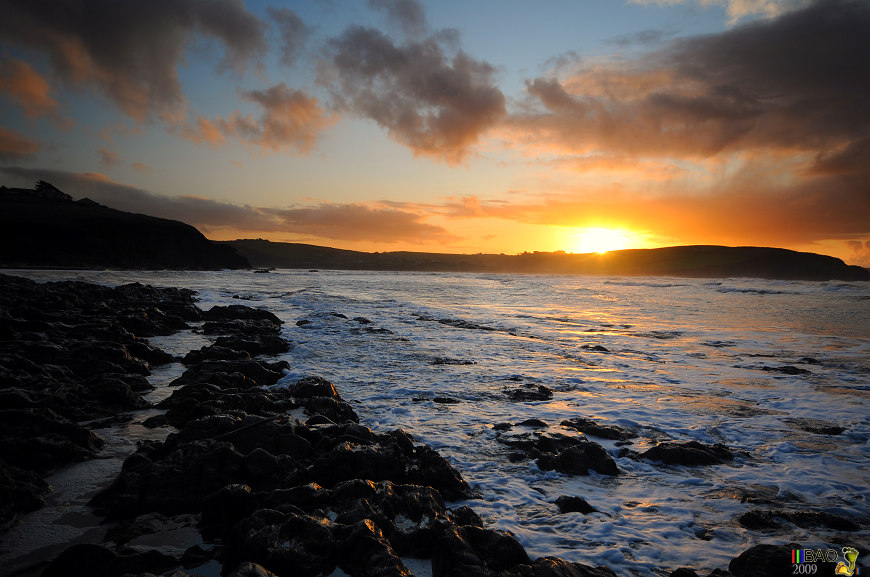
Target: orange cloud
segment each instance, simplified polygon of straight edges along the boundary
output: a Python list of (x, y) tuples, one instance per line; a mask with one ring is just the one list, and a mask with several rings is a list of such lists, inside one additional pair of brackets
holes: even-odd
[(32, 156), (38, 152), (41, 147), (39, 143), (20, 133), (5, 128), (0, 125), (0, 160), (21, 160)]
[(13, 101), (24, 109), (28, 117), (34, 117), (57, 114), (58, 103), (50, 96), (51, 88), (48, 82), (25, 62), (15, 59), (5, 58), (0, 61), (0, 91), (7, 92)]
[(333, 122), (324, 112), (316, 99), (299, 90), (290, 90), (284, 82), (261, 91), (253, 90), (242, 93), (244, 98), (259, 105), (263, 112), (257, 119), (251, 115), (243, 116), (237, 111), (227, 119), (216, 119), (215, 124), (222, 133), (236, 137), (267, 150), (278, 151), (285, 148), (294, 149), (299, 152), (308, 152), (315, 146), (320, 132)]
[(198, 116), (195, 127), (176, 117), (167, 117), (170, 127), (182, 136), (196, 143), (206, 142), (214, 147), (226, 144), (228, 137), (235, 138), (264, 150), (273, 151), (287, 150), (302, 154), (309, 152), (315, 147), (320, 133), (334, 122), (335, 118), (326, 114), (316, 98), (309, 96), (303, 91), (290, 89), (283, 82), (263, 90), (252, 90), (241, 93), (243, 98), (258, 105), (261, 110), (259, 115), (243, 115), (238, 109), (225, 118), (218, 117), (214, 119)]

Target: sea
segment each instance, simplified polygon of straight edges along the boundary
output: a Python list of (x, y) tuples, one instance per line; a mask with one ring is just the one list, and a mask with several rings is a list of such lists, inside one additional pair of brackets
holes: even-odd
[[(331, 380), (365, 425), (378, 433), (400, 428), (446, 457), (480, 496), (449, 506), (470, 505), (489, 527), (513, 532), (532, 558), (550, 556), (613, 569), (618, 575), (665, 575), (679, 567), (691, 567), (705, 575), (756, 544), (798, 544), (804, 549), (870, 549), (870, 283), (780, 281), (742, 278), (710, 279), (484, 274), (276, 270), (264, 275), (252, 272), (7, 271), (41, 281), (80, 280), (114, 286), (132, 282), (197, 290), (200, 308), (240, 303), (270, 310), (284, 321), (282, 335), (293, 343), (290, 352), (276, 357), (289, 362), (291, 369), (275, 386), (282, 387), (311, 374)], [(578, 435), (560, 422), (579, 417), (634, 430), (639, 434), (629, 445), (590, 436), (613, 456), (621, 474), (576, 476), (541, 470), (534, 460), (517, 459), (505, 439), (544, 434)], [(734, 462), (707, 466), (667, 465), (629, 457), (664, 441), (722, 443), (735, 452)], [(804, 528), (781, 518), (770, 528), (748, 529), (737, 518), (750, 511), (825, 512), (850, 520), (858, 529), (848, 531), (810, 524)], [(194, 329), (149, 341), (177, 356), (212, 342)], [(169, 384), (184, 368), (175, 364), (156, 368), (150, 379), (159, 388), (152, 400), (171, 394)], [(560, 514), (554, 502), (560, 496), (582, 496), (597, 512)], [(517, 401), (511, 391), (536, 390), (541, 384), (552, 390), (552, 399)], [(543, 421), (536, 427), (519, 424), (530, 419)]]

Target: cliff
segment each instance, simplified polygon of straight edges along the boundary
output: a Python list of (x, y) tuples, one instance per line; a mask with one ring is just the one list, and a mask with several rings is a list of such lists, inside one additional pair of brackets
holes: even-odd
[(192, 226), (180, 222), (111, 209), (86, 199), (75, 201), (49, 184), (40, 182), (35, 190), (0, 188), (0, 267), (103, 268), (146, 269), (198, 269), (249, 268), (248, 262), (231, 247), (211, 242)]

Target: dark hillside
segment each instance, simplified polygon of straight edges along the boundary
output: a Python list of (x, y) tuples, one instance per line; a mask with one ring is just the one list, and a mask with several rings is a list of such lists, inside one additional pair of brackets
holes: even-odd
[(77, 202), (44, 182), (34, 190), (0, 188), (0, 267), (118, 268), (133, 269), (202, 269), (247, 268), (250, 264), (230, 247), (211, 242), (192, 226), (180, 222), (111, 209), (84, 198)]

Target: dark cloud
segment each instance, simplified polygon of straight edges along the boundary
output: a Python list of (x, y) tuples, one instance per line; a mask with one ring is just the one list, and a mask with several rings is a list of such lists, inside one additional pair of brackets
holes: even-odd
[(860, 0), (823, 0), (776, 18), (736, 27), (721, 34), (675, 40), (664, 49), (631, 60), (581, 65), (573, 76), (560, 79), (538, 78), (527, 83), (528, 92), (539, 108), (522, 112), (512, 118), (514, 126), (526, 128), (529, 138), (543, 139), (579, 152), (598, 150), (658, 156), (704, 157), (720, 153), (756, 149), (797, 150), (826, 156), (867, 137), (870, 127), (870, 59), (859, 56), (870, 52), (870, 3)]
[(386, 13), (391, 24), (399, 27), (407, 37), (412, 38), (421, 36), (425, 34), (428, 28), (425, 13), (425, 9), (421, 2), (414, 0), (368, 0), (369, 6), (375, 9)]
[(292, 66), (300, 56), (311, 30), (297, 14), (291, 9), (284, 7), (277, 8), (269, 7), (268, 12), (271, 19), (276, 23), (280, 37), (281, 62), (288, 66)]
[(241, 0), (157, 0), (122, 2), (113, 0), (5, 0), (0, 5), (0, 38), (5, 43), (32, 48), (47, 55), (55, 72), (65, 84), (72, 86), (95, 85), (129, 115), (141, 121), (156, 112), (175, 111), (185, 102), (176, 69), (192, 40), (198, 36), (218, 41), (225, 49), (220, 67), (240, 70), (252, 59), (265, 53), (264, 24), (245, 8)]
[(29, 158), (36, 154), (41, 148), (41, 144), (18, 132), (0, 126), (0, 160), (5, 161), (15, 161)]
[(505, 98), (493, 81), (495, 70), (489, 63), (474, 60), (460, 50), (455, 52), (450, 45), (456, 38), (455, 34), (436, 34), (423, 41), (397, 45), (387, 36), (377, 30), (351, 26), (341, 36), (330, 41), (321, 70), (321, 81), (331, 89), (337, 108), (375, 121), (389, 132), (391, 137), (410, 148), (414, 153), (439, 158), (451, 163), (461, 162), (482, 134), (501, 120), (505, 113)]
[(457, 238), (441, 227), (423, 222), (423, 216), (418, 213), (390, 208), (381, 208), (358, 204), (335, 204), (325, 203), (317, 206), (276, 211), (286, 224), (288, 229), (296, 233), (337, 240), (352, 241), (371, 241), (389, 243), (404, 241), (424, 243), (449, 241)]

